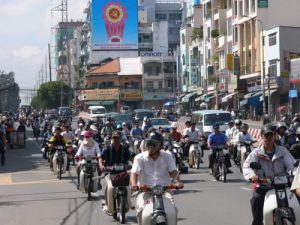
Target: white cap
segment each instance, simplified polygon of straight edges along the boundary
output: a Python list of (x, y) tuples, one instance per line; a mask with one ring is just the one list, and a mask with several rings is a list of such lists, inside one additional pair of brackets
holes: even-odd
[(126, 126), (126, 122), (122, 122), (122, 126)]
[(179, 125), (175, 122), (172, 122), (171, 127), (172, 128), (177, 128), (178, 126)]
[(77, 125), (82, 126), (83, 126), (83, 123), (80, 123)]

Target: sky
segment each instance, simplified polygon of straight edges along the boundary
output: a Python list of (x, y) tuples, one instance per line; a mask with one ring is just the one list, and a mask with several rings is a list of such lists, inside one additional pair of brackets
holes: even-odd
[[(15, 72), (15, 79), (21, 88), (33, 88), (37, 82), (38, 73), (46, 60), (45, 58), (48, 54), (48, 43), (54, 47), (54, 31), (52, 27), (56, 26), (61, 17), (61, 12), (51, 12), (51, 9), (61, 4), (61, 0), (0, 0), (0, 56), (0, 71), (9, 72)], [(68, 0), (68, 19), (73, 21), (84, 20), (83, 10), (87, 4), (87, 0)], [(52, 69), (52, 77), (55, 77), (55, 71)], [(49, 70), (47, 74), (49, 79)], [(53, 62), (51, 67), (54, 67)]]

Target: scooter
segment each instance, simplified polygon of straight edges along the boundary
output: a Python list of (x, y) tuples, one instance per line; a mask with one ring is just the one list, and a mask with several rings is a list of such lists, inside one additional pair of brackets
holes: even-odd
[(173, 141), (172, 144), (172, 149), (171, 149), (176, 161), (176, 165), (178, 169), (181, 173), (188, 173), (188, 166), (183, 159), (183, 149), (180, 142), (177, 142)]
[(137, 136), (139, 137), (134, 137), (133, 140), (133, 151), (135, 154), (139, 154), (140, 152), (140, 146), (142, 141), (142, 137)]
[(63, 172), (64, 174), (67, 168), (67, 159), (65, 146), (56, 146), (55, 149), (56, 150), (53, 157), (53, 170), (54, 174), (57, 174), (58, 179), (61, 179)]
[(73, 167), (75, 164), (75, 157), (74, 159), (76, 152), (76, 150), (77, 146), (73, 144), (70, 141), (67, 145), (67, 171), (69, 168), (71, 160), (72, 162)]
[(229, 151), (224, 148), (224, 145), (218, 145), (217, 147), (216, 145), (212, 151), (214, 151), (216, 155), (215, 160), (213, 166), (213, 172), (212, 174), (217, 181), (220, 180), (222, 180), (225, 184), (227, 180), (227, 173), (228, 167), (227, 169), (225, 155), (229, 153)]
[(81, 168), (79, 180), (79, 189), (83, 192), (88, 194), (88, 201), (92, 200), (91, 199), (91, 193), (96, 193), (98, 190), (98, 180), (93, 178), (97, 176), (98, 158), (99, 157), (94, 157), (90, 155), (86, 156), (88, 157), (81, 157), (81, 164), (80, 162)]
[(189, 139), (186, 140), (192, 142), (189, 149), (189, 161), (188, 159), (189, 167), (191, 168), (195, 167), (194, 168), (198, 169), (200, 168), (200, 164), (202, 160), (202, 154), (201, 147), (199, 142), (193, 142)]
[(108, 208), (111, 213), (112, 211), (113, 218), (118, 221), (122, 224), (126, 224), (126, 219), (125, 214), (129, 211), (130, 207), (130, 197), (131, 197), (129, 188), (130, 176), (128, 172), (127, 171), (131, 169), (131, 165), (117, 164), (116, 164), (111, 167), (107, 168), (106, 167), (106, 172), (110, 173), (110, 182), (108, 182), (107, 192), (108, 204)]
[[(272, 179), (266, 178), (259, 178), (257, 182), (266, 185), (270, 190), (266, 193), (264, 203), (263, 215), (264, 221), (264, 225), (300, 225), (300, 211), (299, 202), (295, 194), (291, 193), (289, 189), (290, 178), (293, 178), (293, 175), (289, 175), (285, 176), (276, 176)], [(257, 170), (261, 170), (260, 164), (256, 162), (250, 163), (250, 168)], [(293, 166), (298, 167), (299, 161)]]
[(167, 199), (164, 195), (167, 190), (171, 190), (176, 188), (173, 184), (166, 186), (156, 185), (152, 187), (145, 186), (143, 185), (139, 187), (139, 192), (145, 192), (145, 194), (150, 194), (151, 196), (150, 200), (149, 201), (145, 201), (145, 205), (142, 212), (141, 217), (141, 224), (139, 225), (177, 225), (177, 211), (174, 205), (168, 197)]
[(257, 141), (251, 140), (246, 140), (248, 141), (244, 141), (240, 143), (239, 151), (240, 157), (240, 170), (242, 174), (242, 171), (243, 165), (246, 159), (251, 152), (252, 150), (252, 144), (256, 142)]

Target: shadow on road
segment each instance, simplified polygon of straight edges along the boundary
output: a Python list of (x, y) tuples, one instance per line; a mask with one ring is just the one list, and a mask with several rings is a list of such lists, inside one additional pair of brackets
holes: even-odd
[(183, 190), (175, 191), (173, 193), (174, 195), (187, 194), (191, 194), (203, 192), (199, 190), (191, 190), (181, 189)]

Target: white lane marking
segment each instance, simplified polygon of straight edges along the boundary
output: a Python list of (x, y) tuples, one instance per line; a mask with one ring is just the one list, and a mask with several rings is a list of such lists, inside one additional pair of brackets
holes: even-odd
[(252, 191), (252, 189), (247, 187), (240, 187), (240, 189), (247, 191)]

